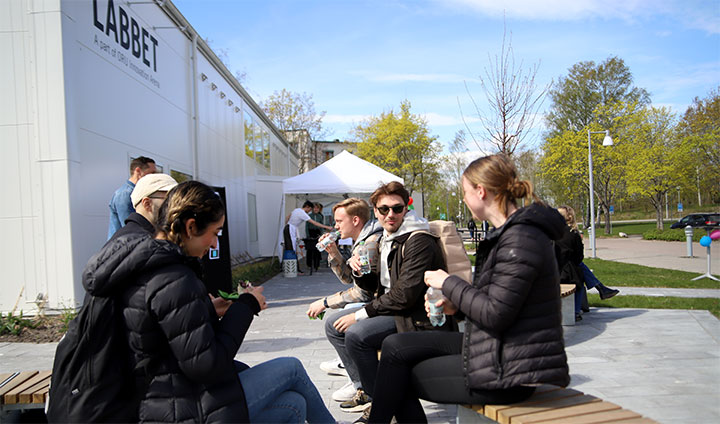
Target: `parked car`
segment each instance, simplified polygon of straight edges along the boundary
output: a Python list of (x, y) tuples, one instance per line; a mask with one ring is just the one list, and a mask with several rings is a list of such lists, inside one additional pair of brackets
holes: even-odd
[(684, 228), (689, 225), (692, 227), (716, 227), (720, 226), (720, 213), (694, 213), (686, 216), (671, 225), (671, 229)]

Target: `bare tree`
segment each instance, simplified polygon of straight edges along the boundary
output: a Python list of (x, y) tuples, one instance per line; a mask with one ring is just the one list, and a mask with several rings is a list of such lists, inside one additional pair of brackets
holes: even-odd
[[(474, 107), (477, 116), (484, 130), (484, 134), (493, 146), (496, 151), (512, 156), (517, 147), (522, 144), (529, 130), (533, 127), (537, 113), (551, 84), (540, 88), (536, 84), (536, 76), (540, 62), (533, 65), (528, 69), (524, 71), (522, 60), (517, 66), (514, 57), (511, 36), (506, 38), (507, 32), (504, 26), (502, 46), (499, 56), (495, 55), (494, 60), (488, 53), (489, 66), (485, 68), (484, 76), (480, 76), (481, 85), (487, 102), (488, 114), (479, 107), (466, 82), (465, 87)], [(473, 133), (464, 116), (460, 106), (462, 118), (471, 137), (479, 149), (484, 152), (483, 146), (479, 141), (480, 136)]]

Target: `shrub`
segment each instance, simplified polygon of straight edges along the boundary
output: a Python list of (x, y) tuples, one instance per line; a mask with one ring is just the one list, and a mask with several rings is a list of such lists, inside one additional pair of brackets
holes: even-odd
[(23, 314), (21, 310), (20, 315), (16, 316), (10, 311), (6, 316), (0, 315), (0, 335), (5, 334), (18, 335), (22, 332), (24, 328), (34, 328), (37, 324), (31, 320), (23, 318)]
[(281, 271), (281, 265), (277, 258), (273, 257), (249, 264), (237, 266), (232, 271), (233, 288), (236, 290), (239, 282), (247, 280), (255, 285), (259, 285), (271, 278)]
[[(645, 231), (642, 235), (643, 239), (648, 240), (677, 241), (685, 241), (686, 237), (683, 229), (667, 229), (663, 230), (651, 229), (652, 230)], [(693, 234), (693, 241), (698, 242), (705, 232), (700, 229), (696, 229)]]

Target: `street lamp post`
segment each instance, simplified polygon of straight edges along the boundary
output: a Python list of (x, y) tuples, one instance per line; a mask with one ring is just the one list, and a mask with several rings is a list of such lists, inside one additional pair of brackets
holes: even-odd
[(593, 168), (592, 159), (591, 138), (591, 134), (604, 133), (603, 146), (609, 146), (613, 145), (613, 140), (609, 135), (609, 131), (592, 131), (588, 130), (588, 149), (589, 173), (590, 208), (591, 218), (590, 234), (592, 253), (592, 258), (597, 258), (596, 254), (595, 227), (594, 202)]

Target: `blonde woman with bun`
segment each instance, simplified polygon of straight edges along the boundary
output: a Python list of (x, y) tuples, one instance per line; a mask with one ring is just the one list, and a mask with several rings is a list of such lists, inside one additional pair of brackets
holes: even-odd
[[(394, 415), (398, 422), (427, 422), (419, 398), (441, 403), (480, 404), (519, 402), (528, 398), (539, 384), (567, 385), (570, 381), (561, 325), (560, 294), (553, 241), (561, 237), (566, 224), (558, 212), (539, 201), (528, 181), (519, 180), (512, 162), (506, 155), (499, 154), (476, 159), (464, 171), (462, 180), (465, 202), (477, 220), (490, 220), (494, 228), (478, 246), (476, 268), (472, 283), (440, 270), (425, 272), (425, 282), (429, 286), (442, 291), (444, 298), (435, 304), (444, 308), (444, 312), (466, 320), (464, 334), (433, 331), (396, 334), (384, 339), (369, 422), (388, 423)], [(525, 198), (528, 206), (520, 207), (517, 202)]]

